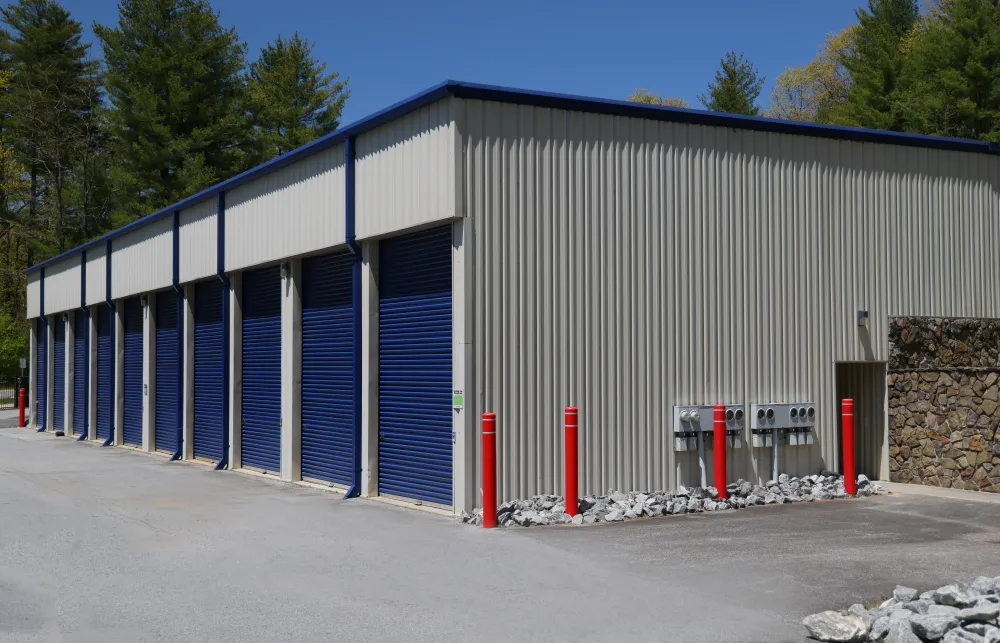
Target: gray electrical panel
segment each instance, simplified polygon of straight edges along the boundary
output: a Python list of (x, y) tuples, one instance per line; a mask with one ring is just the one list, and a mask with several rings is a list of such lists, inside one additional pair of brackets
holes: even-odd
[[(714, 407), (703, 405), (683, 405), (673, 407), (674, 451), (693, 451), (697, 449), (697, 434), (712, 433), (714, 429)], [(740, 404), (726, 405), (726, 428), (728, 448), (741, 448), (746, 419), (744, 405)], [(709, 440), (706, 445), (711, 448), (712, 444)]]

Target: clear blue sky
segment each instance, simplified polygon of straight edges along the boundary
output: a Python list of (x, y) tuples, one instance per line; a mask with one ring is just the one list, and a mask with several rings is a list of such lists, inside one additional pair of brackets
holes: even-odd
[[(346, 124), (446, 79), (450, 79), (621, 99), (637, 87), (684, 98), (694, 106), (727, 50), (743, 51), (768, 79), (761, 101), (765, 106), (775, 77), (786, 67), (810, 61), (825, 35), (852, 23), (855, 9), (865, 0), (731, 0), (620, 2), (581, 0), (571, 2), (506, 0), (502, 2), (462, 1), (364, 0), (349, 3), (326, 0), (213, 0), (224, 25), (235, 26), (253, 56), (273, 37), (297, 32), (316, 43), (315, 55), (350, 80), (351, 95), (341, 121)], [(117, 0), (62, 0), (65, 7), (87, 26), (88, 38), (93, 39), (91, 25), (117, 23)]]

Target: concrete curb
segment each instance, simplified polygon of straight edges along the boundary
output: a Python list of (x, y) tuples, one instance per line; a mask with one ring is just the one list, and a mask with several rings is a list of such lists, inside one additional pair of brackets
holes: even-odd
[(968, 501), (1000, 504), (1000, 494), (963, 490), (922, 485), (877, 481), (894, 495), (902, 495), (925, 496), (950, 499), (958, 501)]

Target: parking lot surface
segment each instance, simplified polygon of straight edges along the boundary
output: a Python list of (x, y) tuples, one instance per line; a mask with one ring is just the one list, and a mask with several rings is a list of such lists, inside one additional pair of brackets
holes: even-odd
[(1000, 531), (1000, 505), (914, 495), (782, 506), (579, 528), (485, 530), (464, 526), (438, 515), (370, 500), (346, 500), (330, 492), (136, 452), (9, 428), (0, 430), (0, 640), (20, 642), (255, 641), (801, 641), (804, 614), (888, 595), (896, 583), (925, 588), (981, 574), (1000, 575)]

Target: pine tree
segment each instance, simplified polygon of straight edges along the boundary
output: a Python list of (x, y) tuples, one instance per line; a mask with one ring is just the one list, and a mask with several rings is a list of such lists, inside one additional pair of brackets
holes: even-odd
[(912, 34), (919, 18), (918, 0), (868, 0), (868, 10), (857, 9), (858, 26), (855, 30), (853, 46), (841, 52), (841, 62), (851, 78), (847, 99), (830, 110), (828, 121), (842, 124), (881, 129), (900, 130), (904, 127), (899, 106), (899, 80), (905, 60), (903, 44)]
[(262, 160), (290, 151), (336, 129), (345, 103), (349, 95), (346, 80), (338, 80), (339, 73), (326, 74), (326, 65), (312, 56), (313, 44), (302, 38), (296, 33), (289, 40), (279, 37), (263, 49), (259, 59), (250, 65), (248, 88), (251, 120), (254, 125)]
[(907, 130), (928, 134), (1000, 141), (1000, 79), (997, 74), (1000, 64), (1000, 10), (996, 3), (979, 0), (946, 0), (938, 4), (910, 45), (904, 69), (901, 108)]
[(206, 0), (121, 0), (118, 27), (94, 26), (105, 53), (107, 72), (107, 91), (112, 107), (108, 121), (117, 160), (114, 177), (121, 201), (118, 223), (143, 216), (243, 170), (253, 161), (248, 145), (243, 77), (245, 49), (234, 29), (221, 28), (218, 17)]
[(720, 69), (716, 72), (714, 80), (709, 84), (707, 94), (698, 96), (700, 102), (710, 111), (749, 115), (759, 115), (759, 109), (756, 102), (761, 92), (764, 80), (752, 63), (746, 59), (744, 55), (729, 51), (720, 61)]
[(8, 28), (3, 37), (3, 53), (10, 63), (13, 74), (3, 102), (11, 137), (21, 163), (29, 169), (31, 191), (28, 197), (28, 217), (20, 222), (29, 231), (35, 232), (29, 238), (35, 248), (43, 255), (64, 250), (81, 236), (71, 218), (71, 204), (67, 203), (66, 188), (72, 177), (73, 166), (86, 145), (87, 129), (99, 102), (99, 83), (97, 62), (88, 59), (89, 46), (82, 41), (82, 25), (53, 0), (22, 0), (1, 10)]

